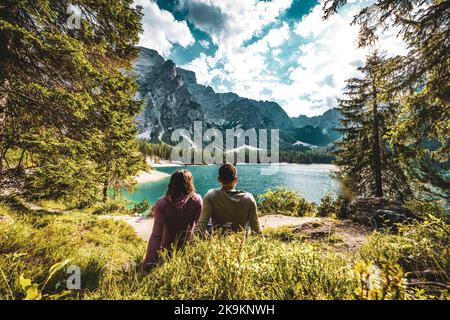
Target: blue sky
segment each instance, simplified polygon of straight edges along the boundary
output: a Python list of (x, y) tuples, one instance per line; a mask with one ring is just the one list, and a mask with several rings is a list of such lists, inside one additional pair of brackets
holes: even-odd
[[(336, 99), (341, 96), (347, 78), (355, 75), (357, 66), (361, 65), (368, 49), (358, 49), (355, 44), (358, 28), (350, 25), (351, 18), (361, 7), (369, 5), (371, 0), (350, 0), (348, 5), (337, 15), (326, 21), (321, 20), (323, 0), (161, 0), (153, 2), (149, 0), (134, 0), (144, 8), (143, 31), (139, 45), (157, 50), (165, 58), (174, 60), (177, 65), (195, 72), (199, 83), (212, 86), (217, 92), (234, 92), (242, 96), (258, 100), (270, 100), (279, 103), (291, 117), (305, 114), (310, 116), (320, 114), (336, 105)], [(405, 45), (393, 33), (380, 35), (379, 47), (393, 54), (401, 54), (405, 52)]]

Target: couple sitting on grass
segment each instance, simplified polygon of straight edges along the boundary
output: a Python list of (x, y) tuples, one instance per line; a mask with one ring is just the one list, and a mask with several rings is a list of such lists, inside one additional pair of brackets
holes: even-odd
[(245, 230), (249, 224), (252, 231), (256, 233), (261, 233), (260, 227), (257, 215), (257, 207), (255, 199), (250, 193), (239, 191), (235, 189), (238, 182), (236, 167), (230, 164), (225, 164), (220, 167), (218, 179), (223, 188), (210, 190), (205, 196), (203, 202), (200, 195), (196, 194), (191, 173), (186, 170), (178, 170), (171, 176), (166, 195), (158, 200), (153, 207), (154, 225), (144, 262), (144, 270), (148, 272), (158, 263), (158, 252), (162, 249), (170, 250), (174, 247), (183, 247), (194, 231), (205, 232), (215, 229), (223, 229), (234, 232)]

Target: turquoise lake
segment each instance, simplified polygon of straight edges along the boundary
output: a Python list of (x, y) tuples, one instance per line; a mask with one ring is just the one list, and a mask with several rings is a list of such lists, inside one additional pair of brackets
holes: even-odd
[[(247, 191), (253, 194), (263, 194), (266, 190), (278, 187), (285, 187), (298, 193), (310, 201), (317, 202), (327, 193), (334, 195), (338, 192), (338, 185), (336, 181), (333, 177), (332, 170), (333, 166), (320, 164), (285, 164), (278, 166), (278, 171), (271, 175), (265, 175), (261, 174), (261, 169), (268, 168), (268, 165), (249, 164), (237, 165), (238, 171), (238, 184), (237, 189)], [(219, 187), (217, 180), (218, 166), (214, 165), (206, 166), (163, 167), (158, 167), (156, 170), (170, 174), (179, 169), (184, 168), (192, 172), (197, 193), (204, 196), (208, 190)], [(155, 182), (143, 183), (137, 185), (135, 191), (131, 194), (125, 191), (123, 193), (126, 198), (134, 202), (139, 202), (145, 199), (153, 205), (164, 194), (168, 185), (169, 177)]]

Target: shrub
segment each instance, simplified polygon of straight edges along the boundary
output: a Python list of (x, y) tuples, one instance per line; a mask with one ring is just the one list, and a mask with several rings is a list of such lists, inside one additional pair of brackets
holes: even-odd
[(292, 216), (297, 216), (314, 215), (315, 204), (308, 201), (294, 192), (290, 191), (286, 188), (279, 188), (267, 191), (257, 199), (259, 200), (258, 208), (262, 215), (269, 214), (280, 214)]
[(424, 199), (412, 199), (405, 203), (405, 207), (406, 207), (416, 214), (422, 217), (426, 218), (430, 216), (430, 215), (441, 219), (448, 224), (450, 223), (450, 217), (448, 204), (441, 200), (436, 200), (432, 201)]
[(412, 225), (401, 225), (398, 229), (398, 234), (391, 234), (379, 232), (374, 232), (367, 243), (361, 249), (361, 257), (367, 261), (373, 261), (378, 265), (397, 263), (406, 271), (419, 274), (426, 270), (431, 270), (436, 271), (435, 275), (438, 275), (441, 281), (450, 282), (450, 276), (448, 272), (450, 269), (450, 231), (447, 224), (436, 218), (431, 218), (422, 223), (416, 223)]
[(326, 194), (321, 200), (321, 201), (317, 207), (317, 215), (321, 217), (327, 217), (331, 215), (336, 214), (336, 209), (337, 203), (330, 194)]
[[(409, 280), (408, 284), (404, 281), (401, 286), (408, 285), (409, 289), (405, 294), (409, 299), (426, 298), (435, 298), (450, 299), (450, 249), (449, 245), (450, 239), (450, 231), (447, 224), (436, 218), (430, 218), (424, 222), (405, 226), (403, 225), (398, 227), (398, 234), (392, 234), (377, 232), (373, 233), (368, 242), (360, 249), (360, 255), (364, 261), (369, 261), (384, 269), (383, 274), (403, 272), (404, 276)], [(395, 267), (401, 271), (394, 271)]]
[(151, 214), (151, 206), (145, 198), (144, 200), (140, 202), (134, 206), (134, 212), (137, 214), (147, 216)]
[(62, 158), (58, 162), (54, 163), (50, 161), (44, 165), (38, 166), (31, 171), (31, 174), (26, 176), (25, 194), (31, 201), (42, 200), (58, 200), (66, 202), (69, 207), (80, 208), (85, 208), (95, 203), (99, 200), (98, 183), (99, 176), (96, 171), (95, 166), (89, 161), (75, 162), (70, 159)]
[(108, 198), (106, 202), (100, 202), (95, 205), (91, 210), (93, 215), (122, 215), (133, 214), (135, 213), (134, 209), (129, 207), (129, 204), (127, 200), (121, 197), (117, 197), (113, 199)]

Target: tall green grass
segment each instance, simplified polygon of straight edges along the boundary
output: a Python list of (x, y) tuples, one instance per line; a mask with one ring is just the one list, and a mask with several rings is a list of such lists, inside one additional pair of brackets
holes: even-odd
[[(69, 214), (45, 214), (41, 212), (15, 211), (4, 205), (0, 205), (0, 216), (4, 216), (0, 222), (0, 299), (10, 298), (19, 299), (24, 298), (25, 294), (20, 284), (20, 277), (31, 279), (33, 283), (42, 284), (47, 280), (50, 267), (68, 258), (70, 264), (79, 266), (82, 272), (82, 292), (73, 292), (71, 296), (79, 296), (84, 291), (95, 290), (104, 278), (121, 271), (124, 267), (142, 259), (146, 244), (138, 238), (132, 228), (125, 223), (108, 219), (103, 219), (81, 212), (73, 212)], [(59, 292), (64, 287), (67, 276), (64, 270), (60, 270), (46, 285), (43, 293), (53, 294)]]
[[(138, 238), (131, 227), (123, 222), (103, 218), (81, 211), (74, 211), (64, 214), (51, 214), (12, 207), (0, 202), (0, 299), (51, 298), (76, 299), (396, 299), (449, 298), (444, 286), (424, 286), (417, 288), (409, 286), (406, 281), (413, 271), (429, 269), (440, 271), (441, 277), (435, 281), (445, 286), (448, 282), (449, 258), (447, 225), (439, 219), (401, 229), (401, 234), (374, 233), (359, 253), (344, 255), (335, 251), (329, 245), (309, 243), (289, 229), (270, 230), (263, 236), (254, 236), (245, 234), (219, 235), (204, 239), (196, 238), (187, 247), (172, 254), (163, 253), (163, 264), (147, 275), (142, 274), (140, 266), (147, 244)], [(81, 290), (66, 291), (65, 284), (67, 277), (65, 266), (70, 264), (78, 265), (81, 270)]]
[(225, 236), (217, 236), (204, 240), (197, 239), (183, 250), (171, 255), (165, 255), (163, 264), (148, 276), (138, 281), (132, 274), (125, 274), (112, 286), (100, 286), (99, 291), (89, 296), (93, 298), (119, 298), (124, 297), (136, 299), (351, 299), (358, 283), (352, 273), (352, 269), (344, 257), (338, 254), (324, 251), (310, 244), (293, 242), (289, 244), (269, 238), (250, 236), (241, 233)]

